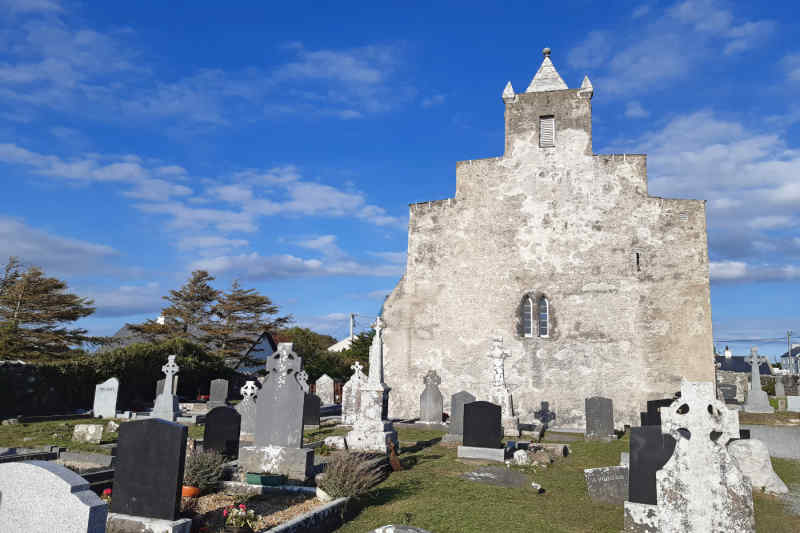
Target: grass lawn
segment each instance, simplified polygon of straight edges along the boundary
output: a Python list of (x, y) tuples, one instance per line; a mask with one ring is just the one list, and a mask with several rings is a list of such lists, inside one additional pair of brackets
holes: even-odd
[[(82, 451), (106, 454), (110, 454), (110, 450), (94, 444), (72, 442), (74, 426), (78, 424), (87, 424), (106, 425), (108, 420), (81, 418), (44, 422), (22, 423), (11, 425), (0, 426), (0, 447), (37, 448), (45, 446), (56, 446), (66, 447), (73, 451)], [(117, 432), (108, 433), (104, 431), (101, 444), (114, 442), (117, 438)], [(116, 420), (117, 423), (122, 423), (122, 420)]]
[[(400, 442), (419, 441), (417, 446), (403, 445), (402, 461), (410, 469), (394, 473), (374, 490), (361, 513), (337, 531), (344, 533), (361, 533), (389, 523), (402, 524), (406, 523), (438, 533), (460, 533), (493, 531), (516, 532), (620, 532), (623, 524), (623, 506), (592, 503), (588, 496), (583, 474), (583, 468), (618, 465), (620, 452), (629, 450), (627, 438), (612, 443), (576, 441), (568, 443), (573, 452), (569, 457), (561, 459), (546, 469), (519, 468), (548, 491), (540, 495), (530, 488), (522, 489), (495, 487), (461, 479), (460, 474), (474, 470), (479, 463), (467, 464), (456, 459), (456, 449), (439, 445), (437, 440), (444, 432), (402, 429), (398, 430)], [(758, 531), (777, 533), (800, 531), (800, 517), (788, 514), (781, 499), (756, 493), (755, 500)], [(788, 485), (800, 484), (800, 462), (773, 459), (775, 469)]]

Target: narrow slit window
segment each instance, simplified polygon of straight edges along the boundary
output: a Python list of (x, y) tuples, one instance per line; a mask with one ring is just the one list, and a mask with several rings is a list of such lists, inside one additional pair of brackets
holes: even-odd
[(523, 333), (525, 337), (533, 337), (533, 302), (531, 297), (525, 297), (523, 303), (522, 313), (523, 329)]
[(555, 125), (554, 116), (542, 116), (540, 119), (540, 147), (555, 147)]
[(538, 333), (539, 337), (549, 337), (549, 301), (544, 297), (540, 297), (538, 304)]
[(635, 253), (636, 269), (637, 271), (641, 271), (640, 253), (638, 252)]

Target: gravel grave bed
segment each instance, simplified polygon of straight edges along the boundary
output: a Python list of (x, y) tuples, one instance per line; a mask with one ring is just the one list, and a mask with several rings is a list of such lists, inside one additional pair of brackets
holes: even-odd
[(261, 531), (284, 523), (313, 509), (322, 504), (317, 498), (307, 494), (273, 494), (248, 496), (239, 494), (213, 493), (196, 498), (182, 498), (181, 507), (181, 516), (193, 519), (194, 522), (199, 523), (200, 530), (209, 533), (215, 533), (223, 530), (225, 522), (222, 511), (227, 507), (245, 504), (248, 509), (252, 509), (258, 517), (257, 524), (254, 530)]

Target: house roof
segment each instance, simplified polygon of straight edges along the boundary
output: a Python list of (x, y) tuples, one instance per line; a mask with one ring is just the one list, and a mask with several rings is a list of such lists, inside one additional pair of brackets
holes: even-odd
[[(747, 356), (734, 356), (728, 357), (717, 355), (715, 357), (715, 362), (721, 364), (719, 370), (734, 372), (747, 373), (751, 373), (751, 365), (745, 360)], [(759, 370), (761, 375), (772, 375), (772, 367), (767, 361), (761, 361), (759, 365)]]
[(354, 334), (353, 336), (349, 336), (333, 345), (326, 350), (333, 352), (340, 352), (349, 349), (355, 336)]
[(254, 343), (245, 353), (245, 357), (250, 357), (260, 362), (260, 364), (238, 368), (237, 371), (244, 374), (253, 374), (265, 368), (265, 362), (268, 357), (277, 351), (277, 344), (271, 334), (265, 331), (256, 339)]

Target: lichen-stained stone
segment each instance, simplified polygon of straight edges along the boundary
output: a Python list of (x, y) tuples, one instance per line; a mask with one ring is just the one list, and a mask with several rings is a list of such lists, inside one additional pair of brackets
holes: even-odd
[(723, 403), (715, 398), (713, 382), (694, 382), (684, 381), (681, 386), (681, 396), (671, 406), (660, 408), (662, 431), (676, 439), (675, 451), (663, 468), (656, 473), (659, 533), (705, 533), (756, 532), (751, 486), (726, 448), (728, 440), (739, 437), (738, 413), (727, 409)]
[[(648, 195), (646, 155), (593, 153), (591, 84), (587, 81), (582, 88), (554, 87), (553, 54), (541, 70), (549, 72), (547, 87), (535, 84), (533, 92), (496, 94), (505, 114), (505, 152), (501, 156), (457, 162), (454, 197), (410, 205), (407, 264), (404, 275), (385, 302), (384, 377), (392, 389), (389, 418), (417, 417), (423, 376), (433, 367), (441, 378), (445, 403), (456, 391), (467, 390), (480, 399), (490, 399), (493, 368), (476, 362), (485, 357), (487, 338), (499, 333), (510, 356), (505, 362), (506, 385), (513, 396), (515, 416), (523, 423), (532, 423), (541, 402), (547, 400), (556, 417), (552, 427), (585, 429), (584, 398), (602, 396), (613, 400), (615, 425), (638, 425), (640, 408), (648, 400), (672, 396), (683, 376), (692, 381), (714, 381), (705, 206), (702, 200), (667, 199)], [(548, 335), (524, 331), (524, 298), (549, 300)], [(554, 117), (554, 147), (540, 147), (540, 120), (548, 115)], [(599, 83), (596, 95), (604, 95)]]
[(775, 494), (784, 494), (789, 492), (788, 487), (773, 470), (768, 449), (762, 441), (755, 439), (741, 439), (731, 442), (727, 447), (729, 452), (733, 457), (743, 474), (750, 482), (753, 488)]

